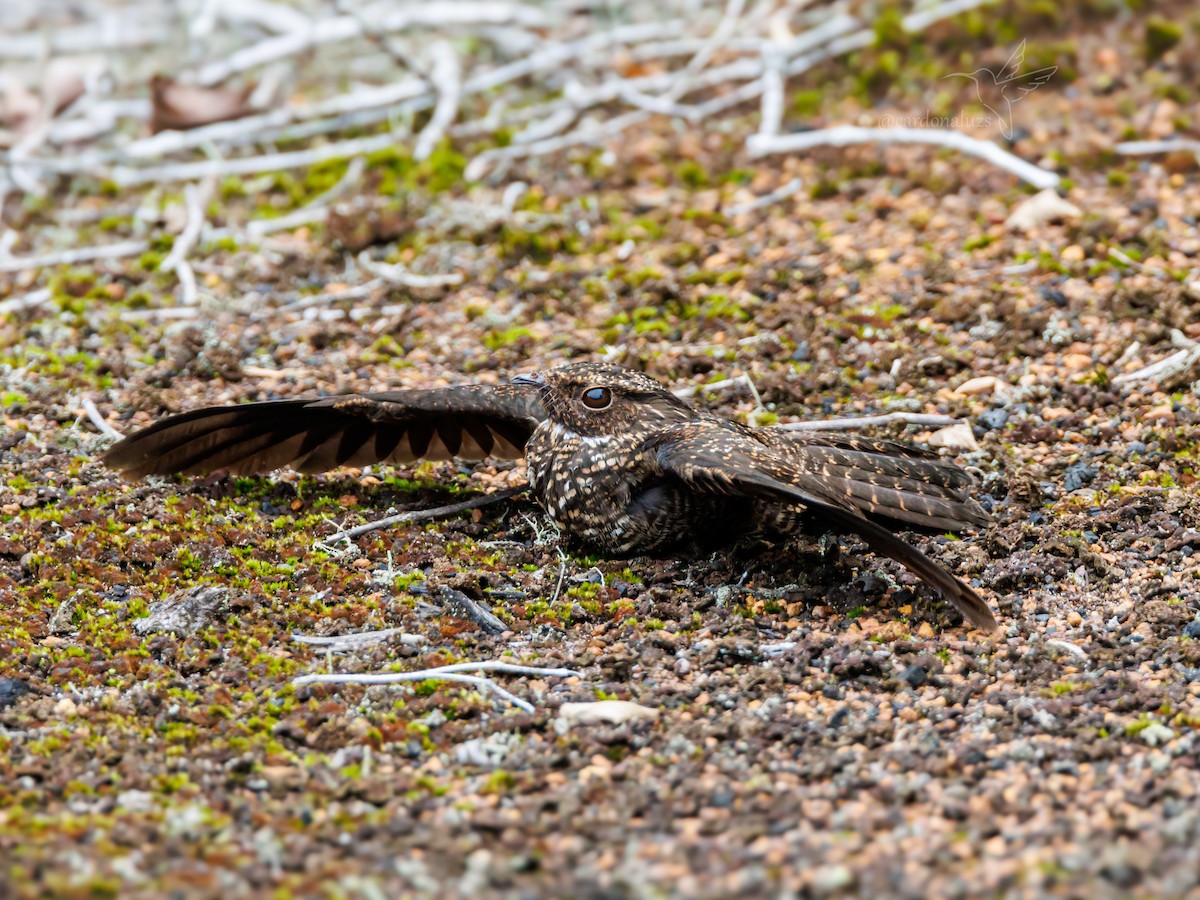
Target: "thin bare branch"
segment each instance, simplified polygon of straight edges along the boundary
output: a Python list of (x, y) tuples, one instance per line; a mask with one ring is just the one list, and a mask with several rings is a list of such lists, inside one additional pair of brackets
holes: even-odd
[(752, 201), (742, 204), (735, 205), (727, 208), (727, 213), (732, 216), (738, 216), (774, 205), (795, 195), (804, 188), (804, 181), (797, 177), (778, 188)]
[(88, 418), (97, 428), (102, 433), (108, 436), (120, 440), (125, 436), (119, 431), (107, 422), (94, 403), (91, 399), (84, 397), (81, 404)]
[(103, 246), (76, 248), (37, 256), (0, 258), (0, 273), (27, 271), (38, 268), (60, 266), (105, 260), (113, 260), (138, 255), (149, 249), (148, 241), (127, 241)]
[[(0, 315), (38, 307), (43, 305), (52, 299), (52, 292), (48, 289), (38, 289), (27, 294), (0, 301)], [(0, 258), (0, 264), (4, 260)]]
[(768, 427), (785, 431), (831, 431), (854, 430), (869, 427), (898, 424), (937, 427), (959, 424), (961, 420), (945, 415), (902, 412), (894, 412), (885, 414), (777, 424)]
[(426, 643), (426, 638), (421, 635), (408, 633), (399, 628), (389, 628), (370, 632), (362, 632), (331, 636), (309, 636), (294, 632), (291, 636), (293, 641), (323, 648), (331, 652), (349, 652), (388, 641), (394, 638), (404, 645), (415, 646)]
[(317, 306), (323, 306), (344, 300), (358, 299), (369, 296), (387, 283), (384, 278), (374, 278), (362, 284), (337, 291), (332, 291), (303, 297), (280, 306), (277, 310), (270, 310), (261, 314), (264, 316), (273, 315), (277, 313), (285, 313)]
[(397, 138), (389, 133), (360, 137), (302, 150), (231, 159), (223, 159), (169, 164), (143, 168), (124, 166), (113, 167), (107, 174), (110, 180), (123, 187), (157, 183), (184, 181), (210, 177), (257, 174), (284, 169), (308, 167), (331, 160), (348, 158), (368, 154), (394, 146)]
[(1172, 329), (1171, 334), (1172, 342), (1179, 350), (1164, 359), (1134, 371), (1115, 376), (1112, 380), (1114, 384), (1128, 384), (1151, 380), (1162, 381), (1188, 371), (1200, 361), (1200, 344), (1188, 338), (1179, 329)]
[(820, 146), (845, 146), (868, 143), (879, 144), (909, 143), (933, 145), (947, 148), (981, 159), (1006, 171), (1040, 189), (1058, 187), (1060, 177), (1023, 160), (992, 142), (971, 137), (961, 132), (943, 129), (909, 128), (867, 128), (856, 126), (842, 125), (825, 129), (787, 135), (752, 135), (746, 143), (751, 156), (756, 157), (772, 154), (802, 152)]
[(467, 511), (499, 503), (527, 490), (526, 484), (473, 498), (462, 502), (424, 510), (413, 510), (340, 531), (322, 540), (328, 544), (343, 540), (351, 540), (374, 530), (452, 516)]
[(1192, 152), (1200, 161), (1200, 140), (1181, 138), (1167, 140), (1151, 140), (1120, 142), (1113, 147), (1117, 153), (1124, 155), (1153, 155), (1180, 152)]
[(367, 272), (388, 282), (412, 288), (429, 288), (455, 286), (461, 284), (464, 279), (461, 274), (453, 273), (426, 275), (411, 272), (402, 263), (390, 264), (378, 262), (371, 259), (367, 251), (363, 251), (357, 258), (358, 264)]
[(462, 663), (405, 673), (357, 674), (320, 674), (301, 676), (292, 680), (293, 686), (321, 683), (330, 684), (356, 684), (371, 685), (438, 680), (469, 684), (493, 693), (504, 700), (528, 713), (533, 713), (536, 709), (531, 704), (508, 691), (486, 677), (464, 674), (468, 672), (483, 671), (508, 674), (566, 678), (577, 677), (579, 673), (566, 668), (545, 668), (517, 665), (496, 661), (483, 661)]
[(184, 192), (187, 219), (183, 230), (175, 241), (169, 254), (162, 262), (159, 268), (164, 271), (174, 271), (180, 282), (179, 303), (184, 306), (194, 305), (197, 298), (195, 276), (186, 259), (200, 238), (206, 218), (206, 207), (215, 189), (215, 179), (210, 176), (198, 184), (186, 185)]
[(399, 32), (407, 29), (480, 25), (515, 24), (536, 28), (548, 24), (545, 14), (532, 6), (520, 3), (493, 2), (489, 0), (457, 0), (453, 3), (410, 4), (398, 9), (389, 2), (377, 3), (363, 9), (358, 16), (339, 16), (313, 22), (308, 29), (291, 32), (265, 40), (236, 52), (229, 57), (201, 68), (196, 74), (196, 83), (208, 86), (220, 83), (234, 75), (270, 62), (298, 55), (320, 45), (350, 40), (363, 34), (361, 20), (374, 22), (379, 33)]
[(438, 99), (428, 123), (418, 136), (413, 153), (414, 160), (420, 161), (428, 159), (457, 116), (462, 92), (461, 69), (457, 53), (447, 41), (437, 41), (431, 49), (432, 65), (431, 80), (438, 93)]

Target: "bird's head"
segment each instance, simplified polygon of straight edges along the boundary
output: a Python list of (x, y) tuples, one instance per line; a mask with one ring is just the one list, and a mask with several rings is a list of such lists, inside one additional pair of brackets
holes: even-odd
[(690, 406), (647, 375), (619, 366), (587, 362), (573, 364), (533, 373), (515, 376), (512, 382), (539, 387), (549, 420), (580, 436), (595, 437), (626, 432), (640, 425), (660, 427), (691, 418), (694, 414)]

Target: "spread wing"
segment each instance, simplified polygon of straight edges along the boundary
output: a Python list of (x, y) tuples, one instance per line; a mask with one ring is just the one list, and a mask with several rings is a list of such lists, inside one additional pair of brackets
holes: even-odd
[(930, 530), (947, 531), (973, 530), (990, 522), (989, 514), (968, 495), (973, 482), (966, 472), (928, 450), (891, 441), (833, 432), (790, 432), (773, 429), (762, 434), (769, 443), (780, 447), (806, 470), (819, 477), (827, 490), (843, 496), (862, 512)]
[(944, 596), (975, 626), (992, 631), (998, 626), (990, 609), (973, 589), (879, 523), (869, 520), (854, 500), (822, 474), (809, 471), (770, 441), (742, 429), (689, 423), (659, 432), (644, 447), (653, 453), (664, 474), (676, 476), (697, 490), (748, 497), (802, 508), (834, 529), (858, 534), (875, 550), (905, 565)]
[(536, 386), (506, 385), (469, 385), (426, 390), (409, 390), (265, 402), (195, 410), (166, 418), (122, 440), (107, 451), (103, 461), (130, 479), (152, 474), (197, 474), (221, 469), (236, 474), (263, 473), (286, 465), (311, 474), (346, 465), (361, 466), (379, 462), (406, 463), (419, 459), (480, 459), (490, 456), (520, 458), (527, 440), (545, 415)]

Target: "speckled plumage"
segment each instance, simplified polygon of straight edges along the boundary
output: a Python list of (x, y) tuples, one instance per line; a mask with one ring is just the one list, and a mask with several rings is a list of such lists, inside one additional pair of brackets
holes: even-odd
[(262, 472), (288, 464), (310, 473), (339, 466), (447, 457), (526, 456), (532, 493), (564, 533), (610, 555), (654, 553), (681, 547), (727, 543), (749, 533), (779, 534), (802, 528), (859, 533), (873, 549), (902, 562), (951, 601), (974, 625), (997, 627), (988, 606), (972, 589), (877, 521), (881, 518), (939, 530), (959, 530), (987, 523), (987, 514), (968, 496), (969, 476), (926, 451), (897, 443), (841, 434), (755, 429), (694, 409), (646, 375), (611, 365), (580, 363), (514, 378), (511, 385), (478, 385), (272, 402), (199, 410), (163, 420), (113, 446), (105, 461), (129, 476), (224, 469), (238, 473)]

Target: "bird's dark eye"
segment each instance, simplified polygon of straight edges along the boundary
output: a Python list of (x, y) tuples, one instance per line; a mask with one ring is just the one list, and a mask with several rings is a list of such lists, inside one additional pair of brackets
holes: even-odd
[(612, 393), (608, 388), (602, 387), (593, 387), (583, 391), (582, 398), (584, 405), (593, 410), (601, 410), (606, 408), (612, 404)]

